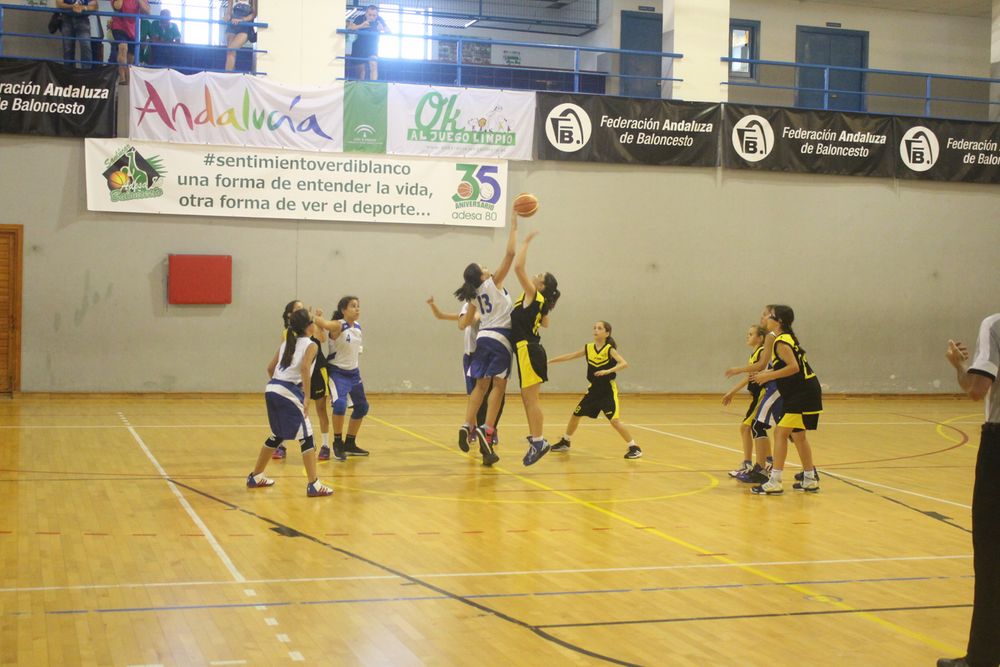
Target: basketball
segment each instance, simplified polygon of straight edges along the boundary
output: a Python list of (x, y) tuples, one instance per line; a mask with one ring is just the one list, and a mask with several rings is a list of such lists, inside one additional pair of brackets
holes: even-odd
[(108, 176), (108, 183), (109, 189), (116, 190), (121, 189), (128, 181), (128, 175), (121, 171), (115, 171)]
[(458, 184), (457, 188), (457, 192), (458, 196), (464, 199), (468, 199), (472, 193), (472, 188), (470, 184), (464, 181), (463, 181)]
[(513, 205), (514, 210), (520, 217), (529, 217), (535, 214), (538, 209), (538, 200), (535, 195), (528, 193), (521, 193), (514, 198)]

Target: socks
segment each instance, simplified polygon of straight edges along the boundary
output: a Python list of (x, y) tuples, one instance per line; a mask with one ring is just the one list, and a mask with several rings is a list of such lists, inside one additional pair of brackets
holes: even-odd
[(811, 480), (815, 480), (816, 478), (815, 468), (811, 469), (804, 472), (804, 477), (809, 479)]
[(328, 433), (322, 433), (322, 446), (327, 447), (329, 444), (329, 437)]
[(568, 443), (572, 442), (571, 441), (572, 436), (568, 435), (569, 434), (564, 434), (562, 437), (562, 439), (566, 441)]
[(782, 483), (782, 470), (772, 469), (770, 476), (771, 481), (778, 483)]
[(356, 436), (348, 434), (344, 443), (345, 448), (350, 449), (356, 446), (355, 444)]
[[(627, 443), (627, 447), (638, 447), (638, 446), (634, 439), (632, 440), (631, 440)], [(750, 462), (749, 461), (745, 461), (745, 463), (749, 464)]]

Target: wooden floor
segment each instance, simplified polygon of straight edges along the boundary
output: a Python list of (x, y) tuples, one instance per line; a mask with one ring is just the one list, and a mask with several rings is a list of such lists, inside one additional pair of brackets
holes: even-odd
[[(308, 499), (297, 447), (267, 468), (278, 484), (270, 489), (247, 490), (244, 480), (268, 431), (261, 397), (22, 397), (0, 402), (0, 663), (31, 665), (285, 665), (600, 665), (932, 665), (937, 657), (963, 655), (973, 595), (969, 505), (982, 406), (958, 399), (831, 399), (812, 440), (822, 477), (820, 494), (757, 497), (725, 474), (740, 461), (737, 427), (744, 405), (722, 408), (717, 398), (624, 397), (624, 414), (645, 454), (641, 460), (623, 460), (624, 444), (603, 420), (583, 423), (569, 453), (552, 453), (531, 469), (522, 467), (524, 415), (514, 396), (501, 427), (500, 464), (489, 470), (454, 445), (465, 399), (377, 395), (358, 442), (373, 452), (371, 458), (321, 464), (321, 478), (337, 489), (333, 497)], [(577, 396), (545, 396), (546, 434), (557, 440)]]

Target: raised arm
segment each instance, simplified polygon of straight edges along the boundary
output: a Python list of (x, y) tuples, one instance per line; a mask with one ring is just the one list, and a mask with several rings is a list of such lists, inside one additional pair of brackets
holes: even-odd
[(987, 375), (974, 371), (969, 373), (967, 361), (969, 357), (967, 348), (960, 342), (949, 340), (946, 357), (956, 370), (958, 384), (966, 395), (976, 401), (982, 400), (993, 385), (994, 379)]
[(502, 284), (509, 271), (514, 259), (516, 247), (518, 215), (512, 210), (511, 226), (508, 238), (505, 255), (497, 269), (493, 274), (493, 282), (498, 288), (502, 288)]
[(514, 263), (515, 273), (525, 294), (524, 303), (527, 304), (534, 300), (536, 290), (535, 286), (526, 270), (526, 258), (529, 245), (538, 232), (533, 230), (524, 240), (516, 256)]
[(341, 335), (343, 320), (327, 320), (317, 314), (314, 318), (314, 323), (316, 326), (329, 332), (329, 340), (335, 340)]
[(440, 310), (436, 304), (433, 296), (426, 301), (435, 317), (440, 320), (455, 321), (460, 320), (460, 314), (456, 313), (446, 313)]
[(577, 351), (560, 355), (556, 357), (548, 359), (548, 363), (557, 363), (575, 359), (579, 358), (585, 355), (585, 350), (577, 350)]

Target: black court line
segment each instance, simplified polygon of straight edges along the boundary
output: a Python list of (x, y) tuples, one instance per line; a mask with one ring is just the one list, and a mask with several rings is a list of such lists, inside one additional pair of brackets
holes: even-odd
[(420, 586), (497, 618), (528, 630), (540, 638), (577, 653), (613, 664), (629, 667), (640, 667), (637, 663), (628, 662), (592, 651), (561, 639), (543, 630), (541, 626), (536, 626), (413, 576), (400, 571), (361, 555), (333, 545), (318, 538), (285, 525), (277, 521), (241, 507), (235, 504), (183, 483), (170, 478), (173, 483), (201, 496), (270, 524), (276, 529), (290, 536), (299, 537), (398, 577), (406, 581)]
[(838, 610), (825, 610), (790, 612), (780, 612), (753, 614), (709, 616), (663, 618), (655, 619), (642, 619), (619, 621), (612, 621), (539, 625), (538, 628), (550, 629), (555, 628), (572, 628), (651, 624), (659, 624), (710, 621), (745, 620), (769, 618), (780, 618), (810, 616), (842, 615), (866, 613), (935, 610), (966, 608), (972, 608), (971, 602), (962, 604), (934, 605)]

